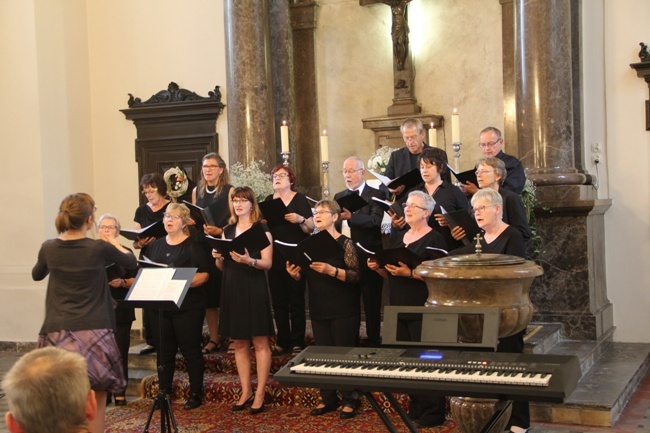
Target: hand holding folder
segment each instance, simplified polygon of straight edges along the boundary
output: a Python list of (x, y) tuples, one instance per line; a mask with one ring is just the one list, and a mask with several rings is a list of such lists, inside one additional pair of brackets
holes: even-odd
[(231, 251), (241, 255), (245, 254), (246, 250), (251, 256), (260, 252), (271, 244), (261, 223), (257, 222), (247, 230), (233, 239), (225, 239), (215, 238), (208, 235), (206, 238), (212, 247), (220, 253), (225, 260), (232, 260), (230, 253)]
[(157, 221), (146, 227), (136, 230), (120, 229), (120, 235), (130, 240), (135, 241), (139, 238), (148, 238), (152, 237), (157, 239), (167, 235), (162, 219)]
[(309, 237), (297, 244), (291, 244), (282, 242), (278, 240), (274, 241), (284, 258), (292, 264), (300, 266), (303, 269), (308, 269), (313, 262), (322, 262), (326, 263), (331, 259), (342, 256), (344, 252), (342, 247), (338, 243), (327, 231), (323, 231)]

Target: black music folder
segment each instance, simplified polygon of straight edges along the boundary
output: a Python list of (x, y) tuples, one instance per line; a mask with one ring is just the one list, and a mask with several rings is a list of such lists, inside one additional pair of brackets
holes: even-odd
[(396, 202), (392, 202), (375, 197), (372, 197), (372, 200), (380, 206), (387, 214), (389, 210), (395, 213), (399, 216), (404, 218), (404, 208), (402, 203)]
[(131, 287), (124, 300), (130, 307), (155, 308), (163, 310), (170, 310), (179, 309), (183, 302), (189, 288), (192, 280), (198, 268), (142, 268), (139, 271)]
[(204, 224), (210, 226), (218, 226), (226, 217), (224, 211), (218, 208), (220, 204), (216, 202), (204, 208), (193, 204), (183, 199), (183, 203), (187, 206), (190, 212), (190, 217), (195, 221), (196, 225), (202, 227)]
[(350, 193), (343, 196), (336, 200), (336, 201), (342, 209), (347, 209), (351, 214), (362, 208), (368, 205), (368, 202), (364, 199), (357, 193)]
[(368, 169), (368, 172), (379, 180), (390, 189), (395, 189), (400, 186), (404, 185), (404, 191), (408, 191), (415, 186), (423, 182), (419, 169), (417, 167), (403, 175), (391, 180), (387, 177)]
[(251, 256), (262, 251), (265, 248), (271, 244), (261, 223), (257, 222), (247, 230), (233, 239), (227, 239), (215, 238), (206, 234), (206, 238), (212, 247), (216, 250), (223, 256), (225, 260), (232, 260), (229, 253), (233, 251), (239, 254), (244, 254), (245, 248)]
[(287, 219), (286, 221), (285, 216), (289, 211), (281, 198), (275, 198), (275, 199), (263, 201), (258, 203), (261, 212), (269, 227), (275, 227), (287, 224), (291, 224)]
[(162, 219), (146, 227), (136, 230), (120, 229), (120, 235), (130, 240), (135, 241), (139, 238), (146, 238), (150, 237), (159, 238), (167, 234), (163, 223)]
[(461, 226), (467, 235), (462, 240), (463, 244), (467, 245), (471, 243), (471, 239), (474, 239), (476, 235), (480, 233), (481, 231), (475, 220), (469, 212), (465, 209), (459, 209), (448, 213), (442, 206), (441, 208), (442, 214), (452, 229), (457, 226)]
[(465, 184), (469, 181), (478, 187), (478, 182), (476, 174), (476, 167), (469, 170), (461, 172), (456, 172), (448, 163), (447, 166), (450, 171), (456, 178), (461, 184)]
[(328, 262), (330, 259), (343, 256), (344, 251), (340, 244), (326, 231), (321, 231), (305, 239), (298, 244), (291, 244), (278, 241), (274, 242), (287, 261), (306, 270), (312, 262)]
[(384, 267), (387, 265), (399, 266), (399, 262), (406, 264), (410, 269), (414, 269), (423, 262), (426, 258), (420, 256), (404, 247), (385, 249), (374, 252), (369, 250), (359, 243), (357, 242), (357, 246), (367, 253), (375, 260), (378, 262), (380, 267)]

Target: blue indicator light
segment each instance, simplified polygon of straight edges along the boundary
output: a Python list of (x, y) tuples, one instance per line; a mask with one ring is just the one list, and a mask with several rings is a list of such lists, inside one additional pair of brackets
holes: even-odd
[(425, 360), (439, 360), (443, 359), (443, 354), (440, 352), (425, 352), (421, 354), (420, 354), (419, 358)]

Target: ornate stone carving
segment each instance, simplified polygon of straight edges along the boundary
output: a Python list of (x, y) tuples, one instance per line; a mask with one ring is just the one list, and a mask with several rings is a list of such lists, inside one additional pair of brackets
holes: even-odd
[(169, 83), (167, 90), (162, 90), (153, 95), (147, 100), (143, 102), (140, 97), (134, 97), (130, 92), (129, 94), (128, 107), (135, 107), (150, 104), (158, 104), (173, 103), (206, 100), (213, 100), (219, 103), (219, 115), (225, 106), (221, 101), (222, 95), (221, 96), (220, 86), (215, 86), (214, 91), (208, 92), (208, 97), (201, 96), (196, 93), (189, 90), (180, 88), (174, 81)]

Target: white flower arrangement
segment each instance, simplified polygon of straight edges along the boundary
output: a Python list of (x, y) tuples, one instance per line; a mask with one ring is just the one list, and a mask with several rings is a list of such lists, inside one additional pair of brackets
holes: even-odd
[(164, 179), (167, 185), (167, 191), (169, 196), (175, 201), (176, 198), (180, 197), (186, 193), (188, 189), (189, 183), (187, 176), (184, 170), (178, 167), (174, 167), (167, 170), (164, 174)]
[(266, 163), (260, 159), (259, 161), (253, 161), (248, 167), (244, 167), (242, 163), (238, 162), (230, 166), (229, 172), (231, 184), (236, 187), (247, 186), (251, 188), (254, 192), (258, 201), (264, 200), (268, 195), (273, 193), (272, 179), (270, 174), (265, 169)]
[(383, 146), (375, 151), (370, 157), (367, 164), (367, 168), (381, 174), (385, 173), (386, 169), (391, 153), (398, 149), (393, 147)]

